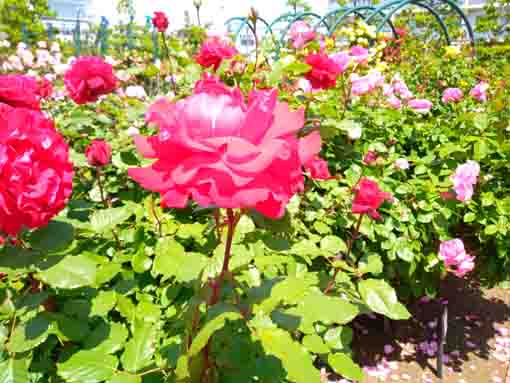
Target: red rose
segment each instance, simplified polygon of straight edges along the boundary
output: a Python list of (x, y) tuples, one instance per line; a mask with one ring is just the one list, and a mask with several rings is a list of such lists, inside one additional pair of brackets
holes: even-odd
[(0, 231), (13, 236), (17, 235), (21, 229), (26, 228), (32, 229), (44, 226), (64, 208), (72, 191), (73, 166), (69, 159), (68, 147), (61, 136), (55, 129), (52, 121), (44, 117), (42, 113), (22, 108), (12, 108), (4, 105), (0, 107)]
[(304, 77), (309, 80), (314, 89), (326, 89), (335, 87), (337, 78), (341, 74), (341, 70), (336, 62), (325, 54), (318, 53), (314, 53), (307, 56), (306, 63), (311, 66), (310, 71)]
[(309, 172), (312, 178), (320, 180), (326, 180), (334, 178), (329, 172), (328, 163), (324, 160), (315, 155), (308, 163), (304, 164), (305, 169)]
[(235, 47), (231, 46), (227, 42), (216, 36), (209, 38), (203, 43), (199, 52), (195, 59), (198, 64), (205, 68), (214, 67), (214, 71), (218, 69), (224, 59), (228, 59), (236, 55), (238, 52)]
[(43, 77), (39, 80), (39, 88), (38, 93), (41, 98), (45, 99), (49, 97), (53, 94), (53, 87), (51, 82), (47, 79)]
[(152, 23), (154, 27), (156, 27), (159, 32), (164, 32), (168, 29), (169, 25), (169, 21), (164, 12), (154, 12), (154, 16), (152, 19)]
[(71, 67), (64, 75), (64, 82), (67, 90), (71, 98), (78, 104), (83, 104), (97, 101), (100, 96), (113, 92), (117, 87), (117, 79), (114, 74), (112, 65), (108, 64), (101, 57), (80, 57), (73, 63)]
[(198, 82), (192, 95), (175, 103), (163, 98), (150, 107), (145, 119), (159, 127), (159, 134), (148, 138), (137, 135), (135, 142), (139, 151), (144, 157), (156, 160), (150, 167), (129, 169), (129, 175), (146, 189), (161, 193), (163, 205), (169, 207), (185, 207), (190, 197), (202, 206), (216, 206), (222, 208), (252, 208), (269, 217), (276, 218), (284, 215), (286, 205), (293, 195), (304, 188), (303, 164), (309, 164), (321, 149), (320, 135), (317, 131), (301, 139), (296, 135), (304, 124), (304, 110), (290, 111), (287, 104), (278, 102), (276, 88), (269, 91), (252, 91), (247, 104), (239, 88), (228, 88), (217, 78), (205, 75), (203, 80)]
[(111, 151), (112, 153), (111, 147), (108, 143), (102, 140), (94, 140), (86, 149), (85, 154), (87, 158), (89, 165), (97, 167), (102, 167), (108, 164), (111, 160)]
[(2, 75), (0, 78), (0, 102), (14, 107), (21, 107), (36, 110), (40, 110), (40, 88), (37, 80), (33, 77), (21, 75)]
[(352, 214), (367, 214), (376, 219), (381, 219), (380, 215), (377, 210), (385, 200), (389, 201), (393, 200), (391, 194), (386, 192), (381, 191), (377, 183), (367, 178), (362, 178), (358, 184), (354, 189), (355, 195), (352, 205)]

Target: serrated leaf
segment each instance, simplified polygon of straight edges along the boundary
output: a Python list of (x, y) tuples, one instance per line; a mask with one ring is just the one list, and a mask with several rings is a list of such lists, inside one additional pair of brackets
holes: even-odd
[(350, 356), (344, 353), (337, 353), (335, 354), (330, 354), (328, 357), (328, 362), (335, 372), (340, 375), (348, 379), (356, 381), (363, 381), (363, 373), (361, 368), (354, 362)]
[(81, 287), (94, 285), (96, 277), (96, 263), (88, 257), (81, 255), (74, 256), (68, 255), (61, 260), (60, 262), (48, 269), (40, 272), (39, 276), (42, 281), (54, 288), (72, 289)]
[(203, 254), (197, 253), (186, 253), (183, 247), (179, 243), (172, 239), (166, 238), (157, 243), (156, 250), (156, 257), (152, 269), (152, 276), (162, 275), (164, 280), (175, 277), (178, 282), (189, 282), (198, 278), (203, 269), (207, 263), (207, 259)]
[(92, 302), (92, 306), (90, 316), (99, 316), (101, 317), (107, 315), (114, 307), (117, 301), (116, 292), (114, 291), (100, 291), (97, 296), (93, 298)]
[(96, 351), (90, 351), (82, 350), (72, 355), (69, 359), (62, 363), (57, 363), (57, 374), (61, 377), (68, 383), (99, 383), (110, 379), (114, 374), (118, 364), (118, 361), (116, 357)]
[(33, 249), (50, 252), (56, 252), (64, 249), (72, 243), (74, 238), (74, 227), (68, 223), (57, 221), (52, 221), (45, 227), (34, 231), (30, 236), (30, 243)]
[(107, 209), (99, 210), (95, 212), (91, 215), (90, 219), (92, 230), (98, 233), (102, 233), (108, 230), (110, 230), (121, 224), (130, 218), (134, 214), (133, 210), (126, 207), (118, 207)]
[(136, 319), (134, 325), (133, 338), (129, 340), (122, 355), (121, 360), (123, 367), (130, 372), (135, 373), (148, 366), (152, 363), (152, 359), (156, 350), (156, 344), (158, 336), (158, 329), (156, 324), (138, 319)]
[(7, 345), (7, 349), (12, 353), (22, 353), (34, 349), (45, 341), (50, 333), (52, 321), (44, 314), (40, 314), (24, 323), (19, 324), (14, 330)]
[(376, 275), (382, 273), (383, 269), (383, 263), (380, 256), (376, 254), (369, 254), (363, 256), (360, 261), (358, 266), (360, 273), (365, 274), (370, 273)]
[(308, 295), (294, 308), (286, 310), (287, 314), (299, 316), (303, 319), (300, 327), (304, 332), (309, 333), (312, 328), (314, 323), (321, 322), (328, 324), (344, 324), (349, 322), (356, 317), (359, 312), (358, 307), (352, 304), (346, 299), (335, 297), (326, 296), (320, 292), (313, 292)]
[(28, 369), (29, 361), (25, 359), (11, 359), (13, 358), (0, 362), (0, 383), (30, 383), (29, 374)]
[(307, 335), (303, 338), (302, 342), (303, 346), (307, 348), (310, 351), (314, 353), (320, 354), (324, 354), (329, 352), (329, 348), (328, 347), (324, 342), (321, 337), (316, 334), (311, 334), (313, 335)]
[(360, 282), (358, 287), (363, 300), (372, 311), (386, 316), (391, 319), (398, 320), (410, 319), (410, 314), (404, 305), (399, 302), (395, 291), (388, 283), (382, 280), (368, 279)]
[(320, 243), (321, 249), (329, 252), (333, 254), (339, 254), (337, 253), (347, 252), (347, 246), (345, 242), (340, 238), (336, 236), (330, 235), (323, 238)]
[(272, 355), (280, 360), (288, 375), (287, 379), (295, 383), (303, 383), (320, 382), (321, 377), (319, 371), (314, 367), (312, 358), (299, 343), (295, 342), (286, 331), (276, 328), (264, 328), (258, 329), (256, 337), (260, 340), (265, 351), (268, 355)]
[(113, 354), (121, 350), (124, 346), (129, 334), (128, 331), (124, 325), (120, 323), (110, 322), (111, 323), (101, 322), (90, 334), (87, 338), (84, 344), (84, 348), (90, 351), (94, 351), (106, 354)]
[(295, 277), (289, 277), (275, 284), (271, 289), (270, 296), (259, 304), (254, 310), (261, 310), (267, 314), (271, 313), (282, 301), (289, 304), (300, 302), (312, 284), (313, 280)]
[(237, 312), (224, 312), (206, 323), (199, 332), (194, 339), (188, 351), (188, 356), (191, 357), (197, 354), (206, 346), (209, 341), (210, 337), (217, 331), (224, 327), (226, 321), (229, 320), (234, 321), (242, 318), (241, 314)]

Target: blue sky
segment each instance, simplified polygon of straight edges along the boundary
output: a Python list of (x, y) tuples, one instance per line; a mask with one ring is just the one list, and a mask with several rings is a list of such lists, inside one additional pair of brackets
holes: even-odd
[[(255, 7), (260, 13), (262, 17), (272, 20), (282, 13), (286, 11), (285, 4), (286, 0), (203, 0), (202, 18), (204, 22), (212, 22), (218, 26), (223, 24), (228, 18), (247, 14), (251, 6)], [(195, 11), (193, 5), (193, 0), (134, 0), (136, 5), (137, 15), (137, 20), (143, 22), (146, 15), (152, 15), (153, 12), (159, 10), (165, 11), (170, 18), (171, 24), (177, 27), (183, 24), (184, 20), (184, 10), (189, 11), (193, 21), (195, 20)], [(114, 22), (117, 15), (115, 0), (92, 0), (93, 12), (96, 16), (106, 16)], [(315, 11), (319, 13), (324, 13), (327, 8), (328, 0), (312, 0), (308, 2), (313, 5)]]

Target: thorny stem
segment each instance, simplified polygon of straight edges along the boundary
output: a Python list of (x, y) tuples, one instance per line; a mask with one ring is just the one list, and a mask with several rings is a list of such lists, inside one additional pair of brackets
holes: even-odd
[(108, 208), (109, 206), (108, 202), (105, 197), (104, 190), (102, 182), (101, 174), (101, 170), (100, 167), (98, 167), (96, 168), (97, 172), (97, 180), (100, 193), (100, 197), (103, 204), (105, 208)]
[(166, 39), (164, 32), (161, 32), (163, 43), (163, 44), (167, 58), (168, 58), (169, 72), (170, 77), (172, 85), (175, 95), (177, 95), (177, 87), (171, 66), (172, 58), (167, 44)]
[[(218, 303), (220, 298), (221, 288), (224, 282), (226, 274), (229, 272), (229, 264), (231, 256), (231, 250), (236, 226), (240, 216), (235, 217), (233, 210), (229, 208), (227, 211), (227, 224), (228, 228), (227, 239), (225, 247), (224, 259), (222, 269), (219, 276), (212, 282), (213, 291), (208, 303), (209, 307)], [(203, 356), (204, 364), (201, 376), (201, 383), (207, 383), (211, 364), (210, 361), (210, 341), (203, 350)]]
[[(348, 249), (345, 257), (349, 257), (352, 251), (354, 243), (358, 236), (363, 217), (363, 214), (360, 214), (360, 216), (358, 220), (354, 231), (349, 241), (348, 245)], [(328, 294), (331, 290), (334, 287), (336, 278), (340, 270), (341, 269), (337, 267), (332, 278), (332, 279), (327, 286), (324, 292), (324, 294)]]
[(162, 224), (160, 219), (157, 213), (155, 205), (155, 200), (153, 199), (151, 199), (151, 209), (156, 221), (156, 227), (160, 238), (161, 236), (162, 238)]

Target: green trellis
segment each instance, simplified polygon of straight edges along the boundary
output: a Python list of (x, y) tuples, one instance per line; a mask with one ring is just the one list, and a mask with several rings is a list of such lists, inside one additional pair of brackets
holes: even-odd
[[(339, 26), (353, 16), (363, 19), (367, 24), (375, 26), (377, 33), (388, 27), (396, 37), (396, 30), (392, 22), (392, 17), (404, 9), (412, 6), (420, 8), (432, 15), (436, 21), (447, 44), (451, 44), (452, 39), (447, 26), (440, 12), (440, 8), (445, 6), (455, 13), (464, 25), (473, 48), (475, 43), (475, 39), (473, 29), (466, 15), (454, 0), (388, 0), (376, 5), (356, 5), (343, 7), (329, 12), (322, 17), (315, 12), (286, 13), (279, 16), (271, 23), (257, 16), (254, 21), (247, 17), (234, 17), (226, 21), (225, 25), (234, 35), (234, 42), (238, 40), (242, 32), (248, 29), (257, 39), (257, 35), (262, 38), (270, 36), (275, 43), (275, 56), (279, 57), (280, 51), (285, 45), (288, 33), (296, 21), (307, 19), (315, 19), (314, 30), (322, 29), (327, 35), (332, 36)], [(262, 34), (253, 24), (259, 22), (265, 26)]]

